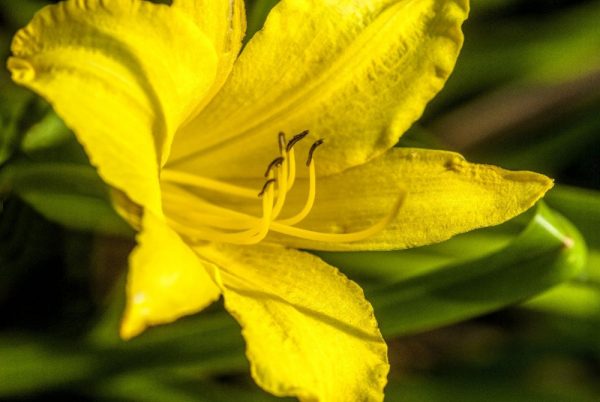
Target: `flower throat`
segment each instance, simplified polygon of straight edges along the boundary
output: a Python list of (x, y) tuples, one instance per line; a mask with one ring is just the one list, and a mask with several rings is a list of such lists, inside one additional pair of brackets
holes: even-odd
[[(296, 226), (308, 216), (314, 205), (316, 197), (316, 182), (315, 151), (324, 143), (323, 139), (314, 142), (309, 149), (305, 164), (309, 175), (307, 194), (303, 207), (294, 215), (284, 218), (280, 217), (288, 195), (296, 181), (296, 164), (295, 145), (301, 141), (310, 133), (306, 130), (294, 136), (288, 141), (284, 133), (278, 133), (279, 156), (269, 163), (264, 176), (266, 180), (260, 191), (188, 173), (167, 169), (161, 171), (161, 181), (176, 191), (163, 191), (167, 220), (170, 226), (192, 243), (211, 242), (220, 242), (244, 245), (256, 244), (262, 241), (271, 231), (295, 237), (322, 242), (341, 243), (359, 241), (378, 233), (396, 216), (404, 198), (399, 198), (388, 215), (374, 225), (362, 230), (348, 233), (326, 233), (300, 228)], [(262, 201), (262, 216), (256, 216), (211, 203), (190, 192), (189, 189), (201, 189), (223, 194), (233, 197)], [(190, 196), (194, 200), (190, 209)]]

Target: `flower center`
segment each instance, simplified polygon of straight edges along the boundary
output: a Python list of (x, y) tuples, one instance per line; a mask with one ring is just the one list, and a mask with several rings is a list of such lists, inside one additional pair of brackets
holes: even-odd
[[(307, 155), (306, 163), (309, 179), (306, 199), (302, 208), (294, 215), (284, 218), (280, 217), (289, 192), (294, 186), (296, 179), (296, 159), (294, 147), (308, 135), (307, 130), (287, 140), (283, 133), (278, 134), (280, 155), (268, 165), (264, 176), (266, 180), (260, 191), (189, 173), (166, 169), (161, 172), (161, 181), (165, 186), (164, 197), (167, 222), (179, 233), (192, 243), (211, 241), (246, 245), (259, 243), (272, 231), (287, 235), (316, 241), (341, 243), (358, 241), (371, 236), (382, 230), (396, 216), (404, 198), (400, 197), (388, 215), (371, 227), (356, 232), (344, 233), (324, 233), (296, 227), (301, 222), (308, 216), (314, 205), (316, 197), (316, 183), (315, 150), (324, 143), (322, 139), (313, 143)], [(195, 193), (199, 190), (209, 191), (240, 199), (248, 199), (262, 201), (262, 214), (258, 216), (221, 206), (206, 200)], [(190, 203), (191, 196), (194, 201)]]

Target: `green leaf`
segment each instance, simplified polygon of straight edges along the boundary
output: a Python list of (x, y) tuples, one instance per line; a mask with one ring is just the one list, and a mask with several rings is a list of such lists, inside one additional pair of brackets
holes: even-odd
[(134, 393), (135, 400), (141, 402), (147, 401), (152, 402), (159, 400), (173, 402), (236, 402), (240, 401), (249, 402), (265, 402), (270, 401), (274, 402), (295, 401), (290, 398), (277, 398), (266, 393), (253, 384), (238, 384), (234, 383), (218, 384), (196, 378), (191, 378), (186, 381), (180, 378), (167, 376), (156, 373), (133, 373), (113, 378), (102, 382), (91, 391), (90, 396), (104, 400), (129, 400)]
[(367, 292), (368, 299), (372, 302), (382, 330), (385, 336), (398, 336), (424, 331), (493, 311), (523, 300), (579, 275), (585, 263), (586, 248), (583, 240), (573, 225), (561, 216), (540, 203), (534, 217), (524, 231), (505, 248), (490, 255), (474, 260), (452, 264), (388, 285)]
[(172, 325), (156, 328), (133, 340), (106, 347), (78, 340), (64, 341), (22, 335), (6, 334), (0, 337), (0, 379), (0, 397), (31, 394), (41, 390), (70, 389), (87, 389), (89, 384), (98, 383), (130, 373), (138, 372), (152, 375), (169, 373), (175, 370), (179, 373), (192, 375), (196, 377), (233, 371), (242, 372), (247, 370), (247, 363), (243, 351), (243, 342), (239, 328), (233, 319), (224, 313), (209, 314), (183, 319)]
[(556, 186), (548, 195), (548, 204), (563, 214), (574, 223), (584, 236), (587, 243), (590, 249), (586, 269), (583, 275), (579, 280), (600, 288), (600, 191), (589, 190), (580, 188), (565, 186)]
[(47, 114), (38, 122), (31, 127), (25, 134), (22, 140), (21, 147), (25, 153), (31, 153), (57, 146), (71, 139), (72, 138), (72, 134), (58, 115), (50, 109)]
[(527, 214), (498, 226), (482, 229), (459, 235), (447, 241), (432, 245), (412, 249), (391, 251), (355, 252), (350, 253), (334, 252), (320, 252), (315, 253), (331, 265), (342, 268), (345, 273), (363, 285), (371, 283), (386, 283), (403, 280), (444, 267), (449, 264), (468, 259), (477, 259), (500, 250), (506, 246), (521, 232), (523, 227), (529, 220), (523, 220)]
[(245, 39), (246, 43), (256, 32), (262, 28), (270, 10), (280, 1), (278, 0), (252, 0), (248, 2), (247, 23), (246, 37)]
[(33, 163), (22, 162), (10, 164), (0, 171), (0, 193), (14, 193), (25, 201), (46, 218), (70, 228), (88, 231), (95, 231), (109, 234), (130, 236), (133, 232), (128, 226), (116, 213), (111, 206), (105, 186), (93, 168), (87, 165), (56, 163)]
[(54, 343), (46, 340), (42, 342), (29, 339), (21, 334), (14, 334), (0, 339), (0, 356), (2, 363), (0, 367), (0, 396), (18, 395), (26, 391), (30, 393), (50, 389), (58, 384), (67, 384), (99, 374), (97, 365), (102, 361), (98, 356), (88, 351), (81, 351), (81, 345)]
[(527, 302), (524, 307), (535, 310), (561, 315), (593, 320), (600, 322), (600, 288), (597, 286), (590, 286), (579, 283), (568, 283), (550, 290), (535, 298)]
[(562, 185), (554, 187), (548, 194), (546, 198), (547, 204), (559, 211), (570, 219), (584, 235), (590, 247), (596, 248), (600, 248), (600, 217), (600, 191), (586, 189)]
[(562, 185), (555, 187), (546, 197), (548, 204), (566, 216), (574, 223), (584, 236), (589, 248), (587, 263), (581, 275), (571, 282), (551, 290), (535, 298), (524, 305), (526, 308), (562, 316), (599, 321), (600, 317), (600, 233), (598, 229), (600, 225), (600, 192)]
[(4, 164), (17, 150), (21, 140), (22, 132), (22, 120), (28, 106), (31, 102), (32, 94), (8, 82), (3, 82), (0, 78), (0, 166)]

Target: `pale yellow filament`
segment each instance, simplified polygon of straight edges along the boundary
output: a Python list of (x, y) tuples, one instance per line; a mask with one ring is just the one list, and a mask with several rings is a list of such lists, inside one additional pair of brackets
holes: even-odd
[(201, 208), (204, 212), (196, 210), (188, 210), (183, 208), (187, 199), (180, 196), (175, 197), (165, 197), (168, 202), (168, 208), (167, 212), (169, 216), (176, 216), (183, 220), (198, 222), (202, 226), (204, 225), (219, 229), (236, 230), (246, 230), (256, 225), (259, 219), (258, 218), (243, 214), (224, 208), (220, 208), (204, 202)]
[(277, 218), (283, 207), (285, 203), (288, 190), (287, 180), (288, 178), (288, 161), (284, 158), (282, 164), (278, 167), (278, 171), (277, 176), (278, 177), (277, 184), (277, 189), (278, 189), (276, 202), (273, 213), (273, 219), (277, 219)]
[(288, 167), (289, 165), (288, 178), (288, 183), (287, 187), (288, 191), (292, 188), (295, 182), (296, 174), (295, 157), (295, 153), (293, 148), (293, 146), (287, 154), (289, 162)]
[[(180, 185), (194, 187), (246, 198), (256, 199), (257, 194), (256, 190), (182, 172), (164, 170), (161, 177), (167, 187), (173, 186), (178, 190), (163, 192), (169, 216), (174, 216), (178, 219), (167, 218), (170, 225), (178, 232), (194, 241), (206, 241), (221, 242), (245, 245), (255, 244), (263, 240), (270, 230), (286, 235), (319, 242), (340, 243), (356, 242), (372, 236), (384, 229), (396, 216), (404, 200), (404, 193), (400, 196), (388, 214), (378, 222), (365, 229), (348, 233), (327, 233), (294, 227), (308, 216), (314, 205), (316, 197), (316, 170), (314, 158), (310, 158), (308, 190), (307, 198), (303, 207), (296, 215), (283, 219), (278, 219), (287, 199), (287, 194), (293, 187), (296, 177), (295, 157), (293, 147), (288, 151), (283, 144), (280, 144), (282, 162), (275, 168), (268, 172), (267, 187), (262, 195), (262, 216), (258, 217), (219, 206), (206, 201), (184, 189)], [(196, 198), (196, 210), (188, 210), (190, 197)]]
[(163, 181), (202, 188), (222, 193), (234, 195), (246, 198), (256, 199), (256, 190), (234, 185), (213, 179), (183, 172), (165, 169), (161, 171), (161, 178)]
[(263, 240), (266, 236), (268, 232), (272, 218), (274, 195), (273, 185), (269, 185), (263, 196), (263, 215), (261, 219), (253, 218), (257, 221), (257, 225), (246, 230), (238, 232), (229, 233), (212, 230), (209, 228), (192, 228), (187, 225), (182, 224), (172, 219), (167, 218), (168, 223), (177, 231), (182, 234), (189, 237), (193, 241), (199, 240), (220, 242), (244, 245), (248, 245), (255, 244)]
[(309, 166), (309, 186), (307, 199), (301, 211), (295, 215), (289, 218), (283, 219), (278, 220), (277, 222), (284, 225), (292, 226), (300, 222), (306, 218), (312, 209), (315, 200), (316, 194), (316, 178), (315, 163), (313, 158)]
[(373, 236), (382, 230), (396, 217), (398, 212), (404, 201), (404, 193), (398, 199), (389, 214), (375, 224), (366, 229), (354, 232), (337, 234), (320, 232), (303, 229), (286, 225), (276, 222), (271, 222), (271, 230), (284, 234), (300, 238), (322, 242), (337, 243), (346, 243), (358, 241)]
[[(170, 183), (166, 183), (167, 187), (167, 191), (163, 191), (163, 198), (168, 215), (177, 215), (186, 220), (196, 218), (200, 220), (202, 225), (207, 225), (224, 229), (247, 229), (254, 226), (260, 218), (242, 213), (228, 208), (216, 205), (205, 200), (185, 189)], [(189, 200), (194, 198), (194, 209), (189, 210)]]

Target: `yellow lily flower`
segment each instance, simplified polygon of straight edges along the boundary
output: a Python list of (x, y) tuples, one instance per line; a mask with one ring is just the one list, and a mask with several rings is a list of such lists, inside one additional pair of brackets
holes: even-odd
[(138, 244), (130, 258), (126, 307), (121, 332), (128, 339), (152, 325), (167, 323), (199, 311), (223, 295), (226, 308), (241, 324), (253, 378), (264, 389), (278, 396), (295, 396), (306, 401), (381, 401), (388, 371), (387, 350), (370, 307), (360, 287), (317, 257), (297, 249), (334, 250), (393, 250), (438, 242), (465, 231), (500, 223), (531, 207), (552, 185), (548, 178), (529, 172), (508, 172), (492, 166), (472, 164), (451, 152), (392, 148), (402, 133), (420, 116), (427, 102), (440, 90), (452, 70), (463, 40), (460, 26), (468, 14), (468, 0), (282, 0), (271, 12), (263, 28), (239, 53), (246, 26), (243, 0), (174, 0), (170, 6), (139, 0), (70, 0), (44, 8), (15, 36), (8, 65), (14, 80), (45, 97), (75, 133), (102, 177), (114, 190), (114, 206), (139, 231)]

